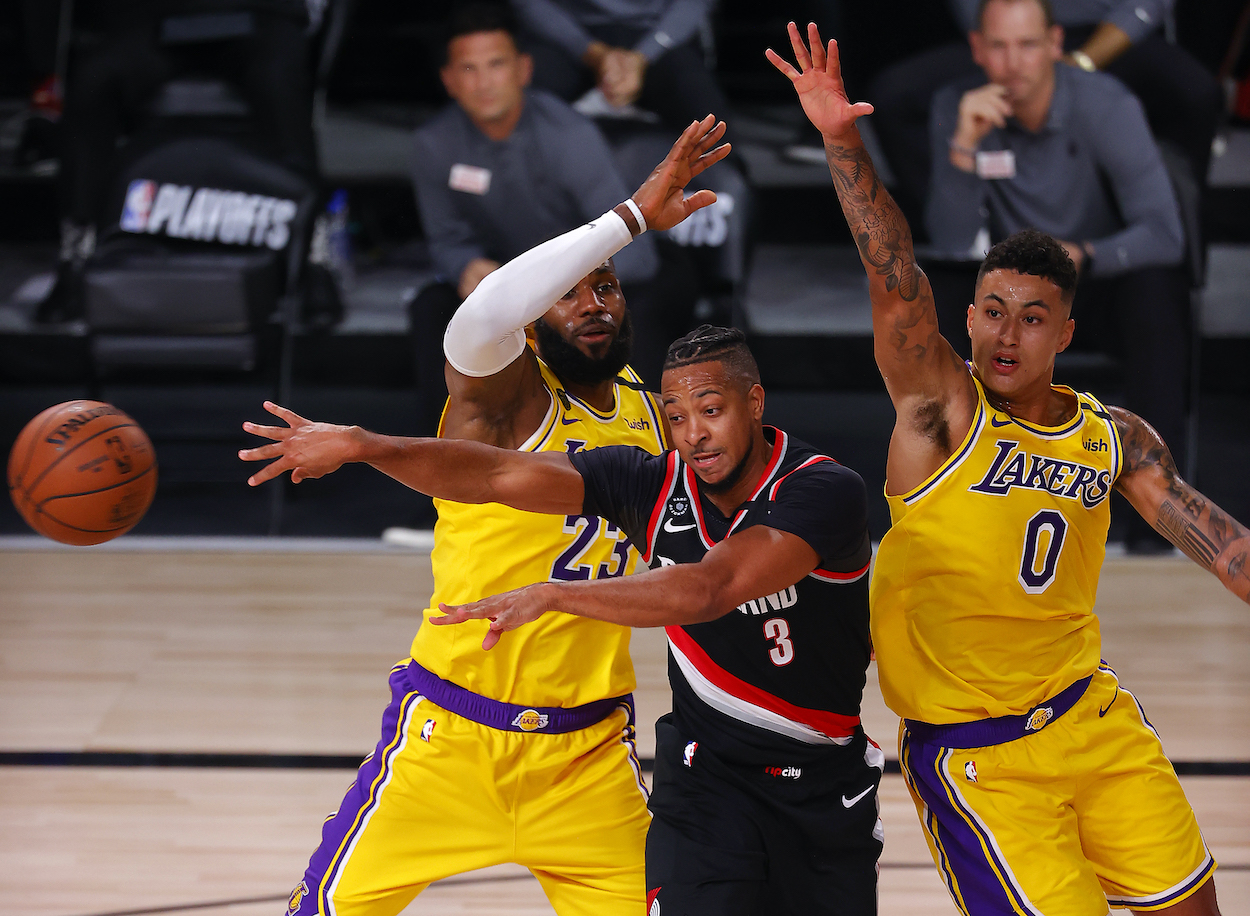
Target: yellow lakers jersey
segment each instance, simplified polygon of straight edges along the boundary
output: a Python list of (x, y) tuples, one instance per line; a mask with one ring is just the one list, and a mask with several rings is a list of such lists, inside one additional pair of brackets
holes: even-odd
[(884, 701), (901, 717), (940, 725), (1022, 713), (1096, 670), (1100, 656), (1100, 628), (1093, 610), (1110, 519), (1110, 495), (1122, 462), (1122, 450), (1113, 419), (1095, 397), (1056, 387), (1077, 397), (1080, 409), (1069, 422), (1058, 428), (1037, 427), (992, 408), (977, 381), (979, 402), (970, 431), (951, 457), (927, 481), (908, 493), (887, 497), (893, 525), (880, 544), (871, 585), (871, 627)]
[[(490, 652), (480, 648), (489, 622), (473, 621), (450, 627), (420, 626), (412, 645), (412, 658), (438, 676), (488, 698), (524, 705), (570, 707), (631, 692), (636, 684), (628, 649), (631, 632), (628, 627), (551, 612), (534, 623), (506, 633)], [(497, 504), (471, 505), (437, 500), (438, 517), (431, 560), (436, 587), (424, 619), (434, 614), (440, 602), (457, 605), (535, 583), (609, 578), (633, 573), (641, 559), (622, 531), (602, 519), (577, 516), (553, 516), (520, 511)], [(665, 449), (664, 429), (657, 404), (629, 367), (622, 371), (615, 386), (615, 410), (605, 415), (567, 392), (550, 369), (538, 361), (552, 403), (537, 431), (519, 448), (526, 451), (572, 452), (607, 445), (636, 445), (656, 455)]]

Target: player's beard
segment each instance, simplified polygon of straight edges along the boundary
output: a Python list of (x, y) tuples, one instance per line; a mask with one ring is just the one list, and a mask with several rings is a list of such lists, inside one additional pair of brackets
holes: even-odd
[(541, 318), (534, 323), (539, 355), (563, 382), (581, 385), (594, 385), (615, 378), (628, 362), (632, 346), (632, 325), (630, 315), (626, 310), (615, 337), (603, 357), (595, 358), (588, 356), (553, 329)]
[(731, 489), (740, 481), (754, 450), (754, 439), (752, 438), (744, 455), (725, 477), (714, 483), (710, 483), (699, 478), (701, 489), (710, 493), (716, 493), (725, 492)]

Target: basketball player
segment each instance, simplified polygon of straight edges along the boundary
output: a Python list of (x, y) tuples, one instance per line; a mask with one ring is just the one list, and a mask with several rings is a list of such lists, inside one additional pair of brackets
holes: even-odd
[(1171, 765), (1140, 706), (1100, 657), (1099, 623), (1093, 611), (1114, 486), (1156, 528), (1244, 600), (1250, 600), (1250, 533), (1180, 478), (1167, 448), (1152, 428), (1133, 414), (1052, 383), (1055, 356), (1072, 340), (1076, 269), (1059, 242), (1036, 231), (1021, 232), (996, 245), (985, 258), (966, 320), (974, 357), (968, 366), (940, 335), (931, 290), (915, 259), (909, 228), (864, 151), (855, 121), (873, 108), (848, 102), (833, 41), (824, 49), (815, 25), (808, 26), (810, 53), (793, 22), (789, 28), (797, 69), (769, 50), (768, 57), (793, 83), (806, 113), (822, 134), (834, 183), (870, 280), (876, 359), (897, 413), (888, 456), (886, 491), (894, 523), (879, 547), (872, 587), (872, 631), (884, 699), (901, 718), (900, 759), (936, 864), (959, 908), (965, 915), (1104, 916), (1110, 906), (1175, 914), (1217, 914), (1212, 859)]
[(764, 394), (742, 331), (703, 327), (670, 346), (663, 374), (662, 402), (677, 448), (657, 457), (635, 447), (605, 447), (574, 452), (533, 455), (464, 442), (390, 438), (352, 428), (314, 424), (282, 411), (291, 427), (255, 430), (279, 441), (253, 451), (252, 458), (278, 458), (256, 476), (317, 476), (347, 461), (363, 461), (429, 495), (472, 503), (497, 502), (533, 512), (603, 516), (639, 546), (653, 571), (644, 576), (536, 585), (444, 610), (432, 623), (487, 627), (483, 646), (498, 651), (533, 628), (504, 633), (529, 622), (548, 630), (585, 619), (605, 625), (667, 626), (674, 711), (657, 722), (657, 756), (646, 857), (649, 913), (670, 916), (793, 914), (876, 914), (876, 866), (883, 840), (875, 794), (885, 762), (881, 750), (864, 735), (858, 716), (869, 656), (867, 578), (870, 555), (865, 487), (859, 476), (780, 430), (762, 425)]
[[(339, 808), (325, 823), (320, 844), (290, 901), (289, 913), (382, 916), (398, 913), (431, 882), (459, 873), (509, 861), (529, 867), (560, 916), (635, 915), (643, 909), (646, 796), (635, 755), (629, 629), (618, 624), (553, 616), (489, 654), (481, 649), (482, 634), (420, 626), (407, 659), (391, 672), (392, 701), (383, 715), (381, 739)], [(521, 255), (483, 280), (454, 316), (444, 338), (449, 396), (439, 435), (524, 452), (565, 454), (608, 443), (629, 444), (651, 454), (665, 448), (663, 421), (638, 377), (628, 368), (629, 318), (609, 257), (643, 230), (668, 228), (716, 199), (710, 190), (683, 197), (685, 183), (729, 152), (716, 144), (725, 130), (710, 117), (690, 126), (634, 196), (596, 220)], [(432, 560), (435, 583), (433, 603), (460, 603), (536, 581), (611, 578), (633, 573), (638, 557), (619, 528), (575, 508), (555, 519), (502, 507), (440, 502)], [(538, 353), (526, 346), (525, 328), (533, 323)], [(248, 423), (244, 429), (264, 435), (267, 429)], [(260, 472), (252, 485), (274, 475)]]

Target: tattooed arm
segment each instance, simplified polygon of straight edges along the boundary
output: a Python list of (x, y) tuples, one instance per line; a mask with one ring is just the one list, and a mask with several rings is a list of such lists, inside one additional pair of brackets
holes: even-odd
[(810, 53), (794, 23), (789, 23), (789, 34), (798, 69), (769, 49), (765, 56), (792, 82), (809, 120), (821, 131), (835, 188), (868, 276), (872, 303), (875, 358), (898, 415), (886, 471), (891, 492), (901, 492), (926, 479), (951, 453), (970, 427), (977, 401), (975, 388), (966, 366), (940, 333), (931, 287), (916, 261), (911, 233), (902, 212), (883, 185), (863, 145), (855, 120), (872, 112), (871, 104), (849, 102), (841, 77), (836, 42), (830, 41), (826, 51), (814, 23), (808, 26)]
[(1212, 572), (1228, 589), (1244, 601), (1250, 604), (1250, 531), (1182, 479), (1166, 445), (1156, 431), (1141, 418), (1124, 409), (1111, 407), (1124, 449), (1124, 466), (1116, 485), (1137, 511), (1171, 542), (1195, 562)]

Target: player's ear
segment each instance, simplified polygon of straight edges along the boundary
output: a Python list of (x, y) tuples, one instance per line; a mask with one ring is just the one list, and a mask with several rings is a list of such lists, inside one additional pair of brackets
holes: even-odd
[(970, 340), (972, 336), (972, 329), (976, 308), (975, 303), (969, 303), (966, 314), (966, 329)]
[(747, 398), (750, 406), (753, 419), (757, 421), (762, 420), (764, 410), (765, 396), (764, 390), (759, 383), (753, 383), (747, 393)]
[(1075, 327), (1075, 320), (1069, 317), (1064, 324), (1064, 329), (1057, 348), (1056, 353), (1060, 353), (1067, 349), (1071, 343), (1073, 338)]
[(527, 53), (520, 53), (518, 56), (518, 68), (521, 87), (528, 87), (531, 83), (533, 72), (533, 59), (531, 55)]

